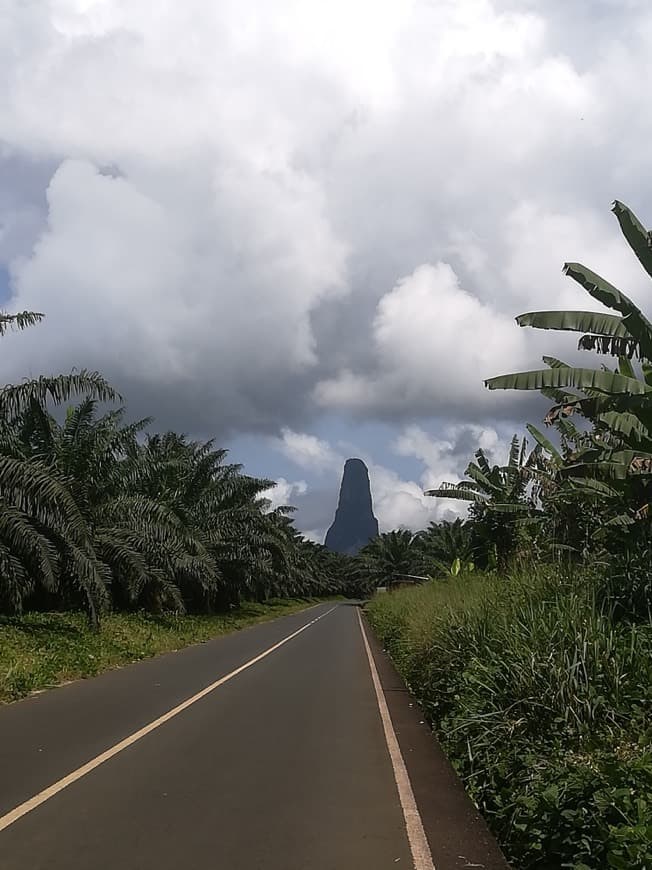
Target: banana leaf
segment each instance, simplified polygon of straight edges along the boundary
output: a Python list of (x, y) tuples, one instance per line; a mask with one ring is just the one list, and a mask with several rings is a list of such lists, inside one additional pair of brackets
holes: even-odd
[(481, 493), (453, 484), (442, 484), (439, 488), (426, 491), (424, 495), (441, 498), (448, 498), (469, 501), (480, 504), (485, 504), (488, 498)]
[(639, 395), (652, 390), (642, 381), (614, 373), (590, 369), (566, 367), (555, 368), (510, 374), (491, 378), (483, 382), (490, 389), (540, 390), (544, 388), (559, 388), (572, 387), (585, 391), (589, 390), (607, 394)]
[(548, 438), (547, 438), (535, 427), (531, 424), (527, 423), (526, 427), (528, 431), (539, 445), (551, 455), (556, 465), (560, 465), (564, 463), (561, 455)]
[(629, 334), (639, 342), (641, 354), (648, 360), (652, 359), (652, 325), (635, 304), (631, 300), (598, 274), (579, 263), (565, 263), (564, 272), (585, 288), (590, 295), (608, 307), (618, 311), (624, 316), (623, 321)]
[(609, 314), (599, 312), (577, 311), (565, 311), (546, 311), (530, 312), (517, 316), (516, 321), (519, 326), (528, 326), (539, 329), (547, 329), (588, 333), (625, 338), (632, 338), (625, 325), (622, 318)]
[(650, 235), (632, 211), (620, 201), (614, 200), (612, 210), (616, 216), (623, 234), (647, 273), (652, 277), (652, 249), (650, 245)]

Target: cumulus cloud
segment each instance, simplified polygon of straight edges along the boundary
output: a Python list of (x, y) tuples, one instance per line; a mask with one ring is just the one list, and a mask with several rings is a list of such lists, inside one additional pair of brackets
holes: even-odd
[(305, 495), (308, 490), (307, 482), (302, 480), (291, 482), (282, 477), (278, 477), (275, 487), (261, 493), (261, 497), (268, 499), (270, 503), (270, 510), (283, 506), (291, 505), (296, 498)]
[(344, 461), (341, 455), (326, 441), (310, 434), (297, 432), (285, 427), (281, 437), (272, 442), (277, 449), (293, 462), (299, 466), (317, 473), (332, 472), (341, 469)]
[[(417, 459), (423, 469), (417, 480), (403, 479), (396, 471), (377, 461), (365, 450), (356, 451), (358, 456), (368, 465), (374, 512), (378, 519), (381, 533), (399, 528), (419, 529), (426, 528), (430, 522), (438, 522), (466, 516), (468, 504), (456, 500), (438, 499), (424, 495), (425, 490), (436, 487), (445, 480), (454, 482), (460, 479), (475, 450), (482, 447), (491, 462), (505, 462), (506, 441), (494, 428), (465, 424), (448, 426), (439, 438), (414, 425), (404, 428), (397, 436), (392, 446), (396, 454)], [(292, 491), (297, 509), (297, 524), (300, 529), (309, 529), (313, 539), (323, 541), (326, 530), (332, 521), (337, 501), (337, 495), (346, 455), (324, 440), (308, 434), (286, 430), (282, 438), (275, 442), (276, 448), (305, 471), (329, 479), (330, 486), (315, 493), (310, 486)], [(282, 491), (287, 491), (287, 482), (283, 479), (279, 482)]]
[[(30, 257), (14, 264), (15, 307), (47, 311), (47, 325), (13, 343), (12, 362), (19, 372), (28, 363), (40, 370), (56, 365), (66, 368), (82, 360), (111, 373), (126, 393), (132, 385), (174, 391), (178, 412), (200, 411), (199, 392), (212, 420), (219, 415), (252, 422), (269, 411), (269, 380), (298, 377), (317, 362), (309, 320), (310, 309), (321, 295), (340, 285), (342, 249), (312, 210), (310, 185), (298, 185), (274, 203), (277, 180), (260, 179), (246, 188), (245, 179), (220, 179), (219, 190), (203, 191), (197, 177), (197, 197), (175, 206), (133, 179), (103, 175), (88, 161), (68, 160), (59, 167), (48, 188), (48, 222)], [(300, 245), (286, 246), (286, 240), (304, 229)], [(231, 227), (223, 227), (219, 208), (230, 214)], [(263, 209), (269, 222), (263, 225), (257, 205)]]
[(372, 333), (377, 365), (374, 374), (365, 377), (346, 371), (334, 379), (321, 382), (316, 388), (317, 401), (326, 406), (361, 411), (382, 407), (389, 409), (412, 409), (419, 404), (424, 408), (462, 412), (470, 402), (477, 413), (478, 406), (488, 408), (504, 398), (483, 393), (480, 372), (496, 372), (521, 363), (525, 357), (525, 343), (522, 333), (515, 329), (512, 319), (496, 311), (462, 288), (451, 266), (441, 262), (434, 265), (421, 265), (409, 276), (400, 280), (379, 302), (372, 326)]
[(405, 527), (413, 531), (426, 528), (429, 523), (466, 515), (466, 507), (455, 502), (442, 503), (424, 494), (421, 484), (415, 481), (403, 480), (395, 471), (372, 463), (369, 470), (373, 496), (374, 510), (379, 522), (380, 531), (385, 532)]
[(580, 259), (644, 301), (644, 280), (607, 209), (616, 196), (644, 214), (652, 191), (645, 172), (652, 117), (639, 87), (652, 71), (652, 9), (642, 0), (564, 3), (559, 0), (332, 0), (279, 0), (275, 4), (160, 0), (154, 17), (146, 0), (50, 0), (46, 5), (6, 0), (0, 37), (2, 55), (0, 173), (0, 265), (11, 273), (11, 308), (42, 308), (49, 319), (30, 333), (5, 339), (6, 379), (78, 366), (102, 369), (141, 413), (153, 413), (163, 425), (221, 437), (247, 431), (310, 430), (324, 409), (407, 424), (435, 416), (476, 423), (527, 416), (522, 397), (483, 391), (482, 378), (537, 364), (543, 350), (563, 355), (573, 342), (518, 331), (512, 318), (523, 310), (589, 302), (560, 272), (563, 261)]
[(453, 482), (460, 479), (466, 466), (478, 448), (483, 450), (490, 463), (498, 464), (505, 460), (505, 441), (494, 428), (468, 424), (447, 426), (439, 437), (435, 438), (416, 425), (405, 427), (395, 440), (393, 447), (398, 455), (415, 457), (426, 467), (421, 478), (424, 489), (432, 489), (438, 487), (444, 481)]

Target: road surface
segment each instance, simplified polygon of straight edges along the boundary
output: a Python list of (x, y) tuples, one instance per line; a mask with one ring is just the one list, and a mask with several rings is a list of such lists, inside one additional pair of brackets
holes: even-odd
[(372, 639), (366, 641), (357, 606), (325, 605), (67, 686), (0, 708), (0, 870), (200, 870), (378, 870), (402, 868), (449, 870), (470, 866), (481, 851), (486, 869), (506, 866), (436, 749), (404, 691)]

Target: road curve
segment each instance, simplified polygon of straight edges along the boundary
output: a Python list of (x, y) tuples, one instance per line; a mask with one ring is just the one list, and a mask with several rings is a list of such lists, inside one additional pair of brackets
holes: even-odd
[[(350, 605), (322, 606), (48, 692), (0, 709), (0, 870), (170, 870), (204, 868), (227, 870), (379, 870), (414, 866), (406, 824), (356, 608)], [(137, 733), (210, 685), (216, 687), (49, 798), (30, 803), (35, 796)], [(25, 808), (15, 820), (15, 807)]]

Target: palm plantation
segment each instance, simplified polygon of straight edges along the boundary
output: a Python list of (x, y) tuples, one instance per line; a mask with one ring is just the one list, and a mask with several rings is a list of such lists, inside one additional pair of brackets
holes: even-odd
[[(107, 608), (205, 612), (226, 608), (245, 599), (262, 601), (271, 596), (329, 594), (341, 591), (341, 581), (320, 548), (303, 540), (289, 520), (289, 508), (272, 509), (263, 494), (275, 484), (245, 475), (240, 466), (226, 463), (226, 453), (209, 442), (195, 442), (175, 433), (147, 434), (150, 418), (126, 423), (124, 407), (101, 412), (98, 406), (117, 402), (121, 398), (98, 373), (83, 372), (51, 378), (44, 377), (0, 390), (0, 495), (2, 502), (0, 537), (1, 572), (0, 609), (18, 613), (25, 607), (83, 608), (95, 628)], [(26, 312), (1, 318), (0, 333), (11, 327), (22, 329), (38, 322), (43, 315)], [(77, 395), (80, 404), (68, 406), (64, 422), (58, 423), (49, 408), (66, 402)]]

